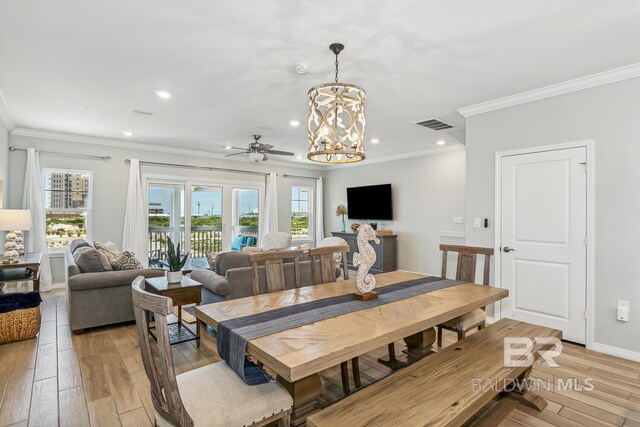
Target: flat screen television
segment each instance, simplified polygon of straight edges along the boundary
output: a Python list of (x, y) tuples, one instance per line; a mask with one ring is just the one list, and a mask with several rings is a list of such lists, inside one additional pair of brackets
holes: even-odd
[(376, 185), (347, 188), (347, 207), (349, 219), (366, 220), (393, 220), (391, 183), (382, 185)]

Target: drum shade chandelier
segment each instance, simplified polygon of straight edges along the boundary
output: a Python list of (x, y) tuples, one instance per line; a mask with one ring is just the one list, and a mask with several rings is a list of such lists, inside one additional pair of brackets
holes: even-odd
[(366, 122), (365, 123), (364, 107), (366, 93), (361, 87), (351, 84), (338, 82), (338, 56), (344, 48), (344, 44), (334, 43), (328, 47), (335, 55), (335, 83), (326, 83), (311, 88), (308, 93), (309, 103), (308, 132), (310, 146), (308, 152), (307, 158), (313, 161), (324, 163), (342, 163), (357, 162), (365, 159), (364, 143)]

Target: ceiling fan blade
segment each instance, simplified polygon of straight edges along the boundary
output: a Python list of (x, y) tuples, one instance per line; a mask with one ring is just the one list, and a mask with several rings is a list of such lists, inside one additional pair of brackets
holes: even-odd
[(248, 152), (248, 149), (245, 147), (242, 148), (238, 147), (231, 147), (231, 149), (239, 150), (243, 150), (247, 152)]
[(273, 145), (267, 144), (261, 144), (260, 142), (260, 149), (263, 150), (268, 150), (274, 147)]
[(263, 154), (263, 158), (262, 161), (266, 161), (269, 160), (267, 154)]
[(247, 154), (248, 152), (249, 151), (246, 151), (242, 152), (234, 153), (224, 156), (227, 157), (243, 154)]
[(295, 153), (283, 151), (275, 150), (266, 150), (265, 152), (270, 154), (279, 155), (290, 156), (294, 156), (295, 154)]

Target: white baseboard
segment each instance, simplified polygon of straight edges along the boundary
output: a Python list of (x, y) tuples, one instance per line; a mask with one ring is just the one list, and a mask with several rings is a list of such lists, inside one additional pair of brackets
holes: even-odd
[(638, 352), (621, 348), (604, 344), (594, 342), (590, 349), (596, 351), (609, 355), (614, 356), (633, 361), (640, 362), (640, 352)]
[(53, 283), (52, 285), (52, 289), (65, 289), (65, 283), (63, 282), (59, 282), (61, 283)]
[(487, 316), (485, 322), (488, 325), (492, 324), (496, 322), (496, 319), (493, 317), (491, 317)]

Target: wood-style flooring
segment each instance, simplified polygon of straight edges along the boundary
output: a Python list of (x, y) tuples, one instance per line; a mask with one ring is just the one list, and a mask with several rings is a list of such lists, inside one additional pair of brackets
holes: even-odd
[[(36, 339), (0, 345), (0, 426), (152, 426), (153, 410), (133, 324), (118, 325), (94, 329), (77, 336), (72, 335), (68, 325), (64, 292), (53, 291), (43, 295), (41, 332)], [(560, 368), (535, 367), (532, 376), (544, 380), (556, 377), (566, 378), (593, 379), (594, 390), (589, 392), (551, 390), (539, 393), (549, 401), (547, 408), (540, 413), (519, 405), (503, 422), (501, 426), (640, 426), (640, 364), (590, 351), (578, 346), (566, 344), (559, 360)], [(176, 372), (181, 373), (219, 360), (214, 338), (207, 333), (199, 350), (193, 343), (180, 344), (172, 348)], [(390, 370), (376, 361), (387, 352), (385, 347), (360, 357), (363, 384), (369, 384), (390, 374)], [(324, 392), (320, 403), (325, 406), (343, 397), (339, 367), (323, 372)], [(445, 346), (453, 343), (454, 335), (446, 333)], [(398, 341), (396, 348), (401, 359), (403, 344)]]

